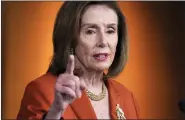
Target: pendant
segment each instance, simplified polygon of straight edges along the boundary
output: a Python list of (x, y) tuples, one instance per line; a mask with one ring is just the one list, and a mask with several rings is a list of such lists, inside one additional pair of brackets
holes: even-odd
[(121, 109), (119, 104), (117, 104), (116, 107), (117, 118), (121, 120), (126, 120), (126, 118), (125, 118), (123, 110)]

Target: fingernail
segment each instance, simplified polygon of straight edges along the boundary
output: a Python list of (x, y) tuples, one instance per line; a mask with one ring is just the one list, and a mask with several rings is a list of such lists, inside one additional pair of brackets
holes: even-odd
[(79, 95), (78, 98), (81, 98), (81, 95)]
[(81, 95), (83, 94), (78, 94), (78, 98), (81, 98)]

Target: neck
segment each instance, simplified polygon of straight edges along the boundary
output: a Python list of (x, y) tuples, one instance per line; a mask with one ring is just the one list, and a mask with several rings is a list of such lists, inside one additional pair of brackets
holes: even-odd
[[(102, 89), (103, 79), (103, 72), (105, 71), (101, 70), (103, 71), (92, 70), (91, 68), (91, 70), (86, 68), (84, 64), (82, 64), (82, 61), (81, 63), (77, 56), (75, 56), (76, 60), (75, 58), (75, 68), (79, 70), (80, 72), (81, 70), (81, 74), (79, 75), (82, 80), (83, 78), (84, 84), (85, 82), (86, 89), (97, 89), (101, 90)], [(77, 73), (78, 75), (78, 72)]]
[(98, 88), (100, 87), (101, 89), (103, 82), (103, 70), (102, 72), (98, 71), (94, 71), (88, 72), (90, 71), (85, 71), (84, 76), (83, 74), (83, 78), (87, 88), (93, 88), (91, 87), (95, 88), (93, 87)]

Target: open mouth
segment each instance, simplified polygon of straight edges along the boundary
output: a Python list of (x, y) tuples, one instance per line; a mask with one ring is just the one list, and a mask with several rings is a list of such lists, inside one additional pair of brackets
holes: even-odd
[(97, 53), (99, 54), (94, 54), (93, 56), (96, 60), (103, 61), (107, 59), (108, 57), (108, 53)]

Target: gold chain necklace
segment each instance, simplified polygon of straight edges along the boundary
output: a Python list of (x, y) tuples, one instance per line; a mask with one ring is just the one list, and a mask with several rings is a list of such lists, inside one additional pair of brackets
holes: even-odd
[(89, 98), (94, 101), (99, 101), (105, 98), (106, 94), (106, 89), (105, 85), (102, 85), (102, 91), (99, 95), (95, 95), (95, 94), (91, 92), (86, 89), (86, 92)]

